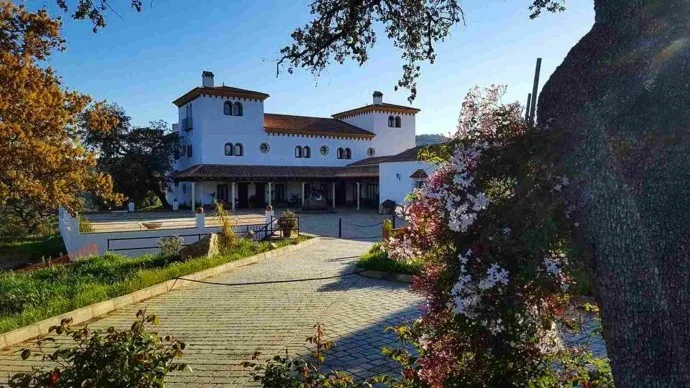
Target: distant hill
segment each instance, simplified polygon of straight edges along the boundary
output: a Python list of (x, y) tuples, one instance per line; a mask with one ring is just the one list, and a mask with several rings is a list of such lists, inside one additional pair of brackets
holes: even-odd
[(416, 135), (416, 146), (424, 145), (444, 143), (449, 139), (443, 135), (439, 134), (422, 134), (420, 135)]

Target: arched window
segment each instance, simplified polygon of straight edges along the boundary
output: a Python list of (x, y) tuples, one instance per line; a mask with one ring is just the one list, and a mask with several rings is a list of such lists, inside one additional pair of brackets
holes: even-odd
[(234, 156), (243, 156), (243, 145), (240, 143), (236, 143), (234, 149)]
[(187, 157), (192, 157), (192, 145), (190, 144), (188, 145), (187, 146)]
[(344, 157), (344, 152), (343, 148), (338, 148), (337, 151), (337, 159), (343, 159)]
[(237, 116), (243, 116), (243, 105), (239, 102), (235, 102), (234, 105), (234, 115)]
[(401, 126), (401, 120), (400, 116), (396, 116), (395, 119), (395, 127), (400, 128)]
[(345, 159), (351, 159), (351, 150), (350, 148), (346, 148), (345, 151)]
[(303, 157), (306, 158), (310, 158), (311, 156), (311, 150), (309, 146), (305, 146), (303, 149)]
[(224, 115), (232, 115), (233, 113), (232, 104), (230, 101), (226, 101), (225, 103), (224, 101)]
[(225, 143), (224, 148), (225, 157), (226, 156), (233, 156), (234, 154), (234, 147), (232, 143)]
[(388, 126), (390, 127), (394, 127), (394, 118), (393, 116), (389, 116), (388, 119)]
[(301, 146), (296, 146), (295, 149), (295, 157), (298, 158), (302, 158), (303, 156), (303, 151)]

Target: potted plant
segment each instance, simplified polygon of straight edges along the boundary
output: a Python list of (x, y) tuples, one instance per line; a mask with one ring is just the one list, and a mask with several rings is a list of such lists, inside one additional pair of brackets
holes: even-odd
[(283, 233), (284, 237), (291, 237), (292, 231), (296, 228), (297, 224), (297, 216), (289, 209), (282, 213), (278, 220), (278, 224), (281, 229)]

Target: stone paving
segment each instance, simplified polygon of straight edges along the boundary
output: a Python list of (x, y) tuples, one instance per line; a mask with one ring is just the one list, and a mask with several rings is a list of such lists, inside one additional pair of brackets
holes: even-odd
[[(194, 371), (171, 374), (166, 381), (168, 386), (235, 386), (256, 385), (242, 365), (257, 349), (265, 356), (306, 351), (304, 340), (313, 333), (313, 324), (324, 323), (328, 338), (335, 340), (337, 344), (327, 357), (327, 366), (337, 369), (344, 369), (360, 379), (382, 373), (398, 373), (396, 366), (381, 355), (381, 347), (398, 345), (393, 334), (383, 332), (387, 326), (402, 324), (416, 319), (421, 298), (409, 291), (409, 285), (349, 275), (322, 280), (226, 286), (196, 284), (114, 312), (90, 324), (91, 328), (101, 328), (113, 325), (122, 328), (130, 327), (137, 310), (144, 308), (161, 317), (161, 324), (155, 329), (162, 334), (172, 334), (187, 343), (184, 359)], [(286, 280), (345, 275), (352, 272), (357, 258), (372, 244), (360, 241), (325, 238), (320, 243), (207, 279), (211, 281), (229, 284)], [(21, 361), (16, 348), (0, 351), (0, 385), (6, 382), (7, 376), (15, 372), (29, 369), (39, 361)]]

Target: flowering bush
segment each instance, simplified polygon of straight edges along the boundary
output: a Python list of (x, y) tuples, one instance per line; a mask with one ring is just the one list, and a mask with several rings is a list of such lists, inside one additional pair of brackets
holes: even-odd
[(50, 345), (51, 352), (47, 352), (43, 345), (64, 342), (52, 337), (40, 338), (36, 343), (38, 350), (23, 349), (21, 353), (22, 360), (26, 360), (33, 356), (48, 364), (41, 368), (34, 367), (31, 372), (20, 373), (13, 375), (9, 382), (9, 387), (134, 387), (139, 388), (162, 387), (165, 376), (172, 371), (180, 371), (188, 369), (188, 365), (175, 361), (182, 356), (185, 344), (172, 336), (160, 337), (157, 333), (149, 331), (149, 326), (158, 324), (158, 317), (154, 315), (147, 315), (144, 309), (136, 313), (137, 319), (128, 330), (118, 330), (113, 327), (103, 330), (91, 331), (87, 326), (77, 330), (71, 327), (72, 319), (63, 319), (60, 325), (51, 327), (49, 332), (55, 332), (57, 336), (70, 337), (70, 348), (59, 345)]
[(413, 287), (424, 294), (427, 303), (422, 318), (405, 334), (418, 346), (419, 356), (404, 375), (404, 380), (432, 386), (535, 386), (610, 384), (607, 360), (595, 360), (584, 346), (565, 346), (561, 340), (561, 330), (578, 330), (578, 315), (566, 292), (573, 279), (568, 275), (570, 257), (576, 259), (570, 239), (574, 226), (567, 218), (568, 209), (559, 192), (569, 184), (568, 178), (560, 175), (547, 163), (540, 162), (549, 151), (541, 146), (543, 134), (527, 126), (523, 120), (519, 104), (500, 104), (505, 87), (493, 86), (485, 90), (472, 89), (462, 105), (457, 134), (449, 143), (426, 153), (425, 157), (439, 165), (422, 188), (414, 191), (406, 205), (397, 210), (409, 225), (385, 244), (390, 256), (403, 262), (422, 257), (424, 263), (421, 275), (416, 277)]

